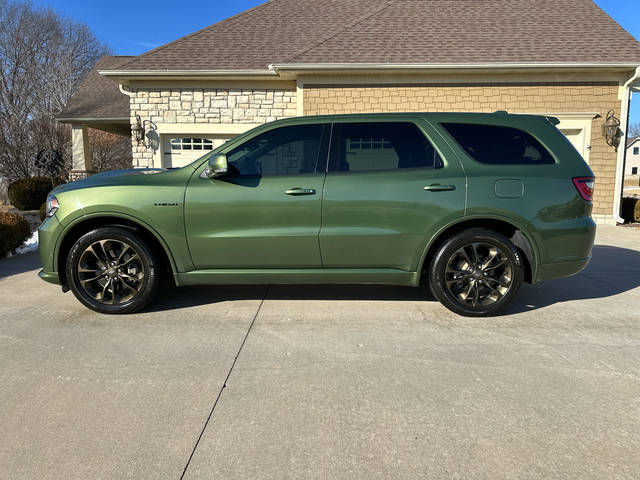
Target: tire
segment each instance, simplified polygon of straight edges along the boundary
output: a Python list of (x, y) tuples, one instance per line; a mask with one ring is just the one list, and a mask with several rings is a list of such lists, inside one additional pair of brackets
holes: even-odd
[(517, 295), (524, 278), (525, 269), (521, 253), (507, 237), (491, 230), (480, 228), (473, 228), (456, 234), (446, 240), (431, 260), (428, 271), (429, 286), (432, 293), (446, 308), (460, 315), (474, 317), (494, 315), (510, 304)]
[[(126, 314), (135, 312), (147, 306), (153, 299), (159, 287), (158, 266), (152, 252), (143, 239), (132, 230), (120, 227), (109, 226), (95, 229), (85, 234), (76, 241), (69, 252), (66, 263), (66, 276), (70, 288), (77, 299), (87, 307), (97, 312), (107, 314)], [(120, 262), (116, 266), (113, 262)]]

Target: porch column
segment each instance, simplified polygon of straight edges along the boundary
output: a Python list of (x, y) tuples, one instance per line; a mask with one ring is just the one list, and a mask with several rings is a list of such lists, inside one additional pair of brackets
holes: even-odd
[(70, 180), (74, 180), (85, 177), (92, 172), (92, 163), (90, 146), (87, 129), (87, 126), (83, 124), (72, 124), (72, 169), (70, 173)]

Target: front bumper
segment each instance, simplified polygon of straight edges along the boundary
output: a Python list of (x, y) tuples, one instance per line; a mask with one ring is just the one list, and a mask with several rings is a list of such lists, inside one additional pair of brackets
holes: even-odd
[(53, 284), (60, 285), (62, 285), (61, 284), (58, 273), (56, 272), (45, 272), (44, 270), (40, 270), (38, 274), (39, 277), (45, 281)]
[(43, 267), (38, 276), (49, 283), (60, 284), (58, 270), (55, 259), (55, 250), (58, 239), (62, 230), (62, 226), (55, 215), (45, 219), (38, 230), (39, 238), (39, 244), (38, 248), (41, 261)]

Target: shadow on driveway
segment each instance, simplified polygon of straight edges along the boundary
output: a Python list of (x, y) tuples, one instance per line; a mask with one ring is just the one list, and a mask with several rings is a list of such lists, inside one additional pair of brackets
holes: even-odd
[(17, 255), (4, 259), (0, 259), (0, 279), (10, 276), (34, 270), (39, 271), (41, 268), (41, 261), (38, 252), (26, 253), (28, 254)]
[(587, 268), (575, 276), (543, 282), (533, 285), (525, 285), (512, 305), (506, 309), (505, 314), (533, 310), (557, 303), (576, 300), (606, 298), (634, 289), (640, 285), (640, 251), (605, 245), (594, 245), (592, 253), (592, 259)]
[[(538, 309), (555, 303), (576, 300), (602, 298), (616, 295), (640, 286), (640, 251), (604, 245), (596, 245), (593, 249), (593, 257), (588, 267), (577, 276), (544, 282), (534, 285), (525, 284), (514, 302), (504, 313), (509, 314)], [(405, 301), (434, 300), (428, 289), (378, 285), (275, 285), (270, 288), (268, 300), (368, 300)], [(146, 311), (158, 311), (178, 309), (224, 301), (230, 301), (244, 299), (262, 300), (266, 286), (213, 286), (177, 288), (163, 292)]]

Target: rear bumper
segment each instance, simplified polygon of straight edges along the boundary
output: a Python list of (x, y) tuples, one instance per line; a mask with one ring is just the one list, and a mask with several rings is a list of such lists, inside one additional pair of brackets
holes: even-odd
[(590, 261), (596, 233), (596, 225), (590, 216), (567, 220), (553, 224), (553, 228), (541, 229), (542, 244), (541, 253), (541, 260), (536, 269), (534, 282), (570, 276), (579, 272), (585, 268)]
[(567, 277), (578, 273), (584, 269), (588, 264), (591, 258), (591, 256), (583, 259), (563, 262), (544, 264), (539, 265), (536, 274), (536, 282), (558, 278)]

